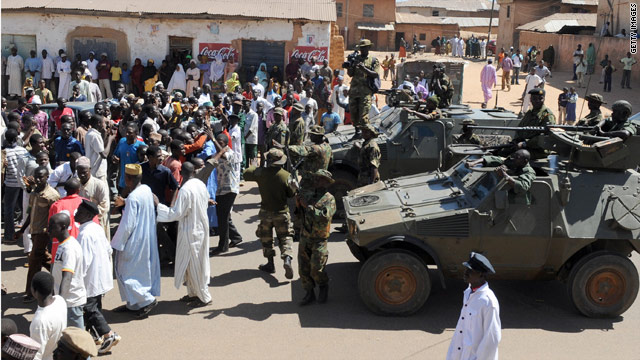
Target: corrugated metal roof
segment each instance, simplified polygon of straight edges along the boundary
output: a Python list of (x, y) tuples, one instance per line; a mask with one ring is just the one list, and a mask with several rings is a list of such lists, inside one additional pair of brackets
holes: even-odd
[[(445, 9), (451, 11), (466, 11), (473, 12), (491, 10), (491, 0), (445, 0), (447, 1), (439, 0), (409, 0), (396, 3), (396, 8), (409, 7), (424, 7)], [(499, 10), (499, 5), (496, 1), (494, 8), (495, 11)], [(592, 0), (582, 0), (585, 1), (594, 1)]]
[(597, 19), (598, 14), (572, 13), (557, 13), (547, 17), (519, 26), (516, 30), (520, 30), (553, 33), (559, 32), (564, 26), (581, 27), (596, 27)]
[(561, 4), (576, 5), (597, 6), (598, 6), (599, 0), (561, 0)]
[[(459, 28), (474, 27), (488, 27), (490, 18), (472, 17), (430, 17), (417, 14), (403, 13), (398, 12), (396, 15), (396, 23), (401, 24), (458, 24)], [(492, 26), (497, 27), (499, 22), (497, 18), (493, 18), (492, 22)]]
[(336, 9), (335, 0), (195, 0), (178, 2), (165, 0), (99, 0), (2, 0), (1, 5), (2, 10), (37, 9), (79, 10), (84, 11), (148, 14), (205, 15), (220, 16), (238, 16), (254, 18), (300, 19), (322, 21), (336, 21)]
[(394, 31), (395, 29), (394, 25), (392, 23), (388, 24), (380, 23), (358, 22), (354, 25), (360, 30), (381, 31)]

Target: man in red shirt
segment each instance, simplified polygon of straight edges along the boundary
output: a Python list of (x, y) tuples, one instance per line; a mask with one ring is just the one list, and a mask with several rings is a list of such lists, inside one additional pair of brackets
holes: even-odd
[(182, 183), (182, 177), (181, 173), (182, 163), (179, 158), (183, 158), (186, 154), (184, 145), (183, 141), (175, 139), (170, 143), (171, 156), (167, 157), (163, 162), (162, 165), (166, 166), (171, 172), (176, 181), (180, 184)]
[(110, 73), (111, 65), (107, 59), (107, 54), (103, 52), (101, 55), (101, 59), (97, 66), (98, 72), (98, 81), (100, 89), (104, 98), (109, 99), (113, 98), (110, 82)]
[(63, 97), (59, 97), (57, 100), (58, 108), (51, 113), (51, 118), (55, 121), (57, 130), (61, 129), (61, 117), (67, 115), (74, 119), (73, 109), (66, 107), (67, 99)]

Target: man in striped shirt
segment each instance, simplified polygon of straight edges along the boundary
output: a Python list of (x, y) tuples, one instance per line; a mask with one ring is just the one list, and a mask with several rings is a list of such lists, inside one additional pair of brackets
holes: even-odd
[(3, 150), (4, 156), (3, 166), (6, 167), (4, 180), (5, 190), (4, 206), (5, 228), (3, 243), (7, 244), (11, 244), (15, 243), (14, 235), (15, 233), (14, 214), (17, 201), (21, 198), (22, 178), (24, 176), (25, 162), (28, 153), (26, 149), (18, 145), (17, 141), (19, 134), (17, 130), (10, 128), (5, 132), (5, 142), (6, 146)]

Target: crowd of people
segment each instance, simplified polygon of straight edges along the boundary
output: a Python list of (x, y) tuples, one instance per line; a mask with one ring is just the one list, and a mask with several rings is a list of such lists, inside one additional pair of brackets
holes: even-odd
[[(183, 67), (178, 63), (166, 89), (161, 73), (155, 70), (151, 88), (128, 87), (125, 82), (95, 81), (77, 58), (83, 69), (74, 70), (70, 88), (93, 101), (92, 85), (105, 97), (95, 103), (93, 111), (85, 110), (74, 113), (64, 96), (67, 86), (59, 83), (56, 109), (49, 114), (41, 110), (41, 104), (51, 99), (46, 78), (35, 80), (42, 88), (38, 94), (28, 87), (14, 110), (7, 109), (7, 100), (2, 98), (4, 244), (16, 244), (20, 239), (28, 264), (23, 302), (39, 304), (29, 334), (39, 345), (37, 359), (51, 359), (69, 329), (86, 329), (91, 335), (95, 353), (107, 354), (121, 339), (102, 316), (102, 297), (113, 288), (113, 270), (124, 305), (112, 310), (144, 319), (156, 305), (160, 290), (160, 265), (174, 265), (175, 287), (186, 285), (187, 293), (181, 300), (191, 307), (209, 306), (210, 256), (224, 253), (244, 241), (231, 219), (232, 207), (244, 181), (256, 181), (262, 196), (257, 233), (267, 262), (258, 268), (269, 273), (275, 273), (273, 229), (277, 235), (286, 278), (294, 278), (292, 241), (299, 240), (298, 271), (306, 293), (300, 305), (328, 301), (327, 240), (337, 203), (327, 189), (334, 180), (328, 169), (331, 159), (331, 148), (323, 135), (334, 130), (349, 113), (365, 143), (363, 169), (369, 174), (364, 182), (378, 181), (379, 151), (367, 144), (379, 134), (368, 122), (374, 92), (367, 79), (379, 77), (380, 61), (367, 54), (372, 42), (360, 42), (361, 57), (344, 71), (351, 78), (351, 88), (345, 87), (341, 70), (331, 71), (326, 61), (295, 59), (286, 67), (283, 81), (261, 65), (251, 80), (242, 87), (235, 70), (225, 79), (226, 67), (209, 66), (213, 77), (201, 82), (208, 70), (191, 61), (187, 76), (177, 75)], [(117, 227), (110, 224), (112, 214), (121, 214)], [(210, 248), (210, 236), (219, 236), (217, 246)], [(110, 72), (119, 64), (115, 60)]]

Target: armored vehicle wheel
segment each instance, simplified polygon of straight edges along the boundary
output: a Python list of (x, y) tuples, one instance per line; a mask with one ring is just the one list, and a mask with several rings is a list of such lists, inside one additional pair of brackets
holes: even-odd
[(368, 308), (376, 314), (401, 316), (413, 314), (424, 305), (430, 293), (431, 283), (426, 265), (417, 257), (408, 251), (397, 249), (390, 249), (376, 254), (366, 261), (359, 272), (358, 285), (360, 297)]
[(633, 303), (638, 293), (639, 281), (637, 269), (629, 259), (620, 255), (607, 252), (598, 252), (588, 255), (579, 261), (571, 270), (568, 283), (568, 292), (575, 306), (580, 312), (589, 317), (615, 317), (625, 312)]
[(333, 170), (332, 174), (335, 181), (328, 189), (331, 194), (335, 197), (337, 209), (337, 217), (341, 219), (345, 217), (344, 211), (344, 207), (342, 201), (342, 197), (346, 195), (348, 191), (349, 191), (357, 187), (357, 177), (351, 173), (347, 171), (343, 170)]
[(346, 242), (350, 251), (352, 254), (358, 261), (363, 262), (367, 259), (367, 256), (365, 255), (365, 251), (351, 240), (347, 238)]

